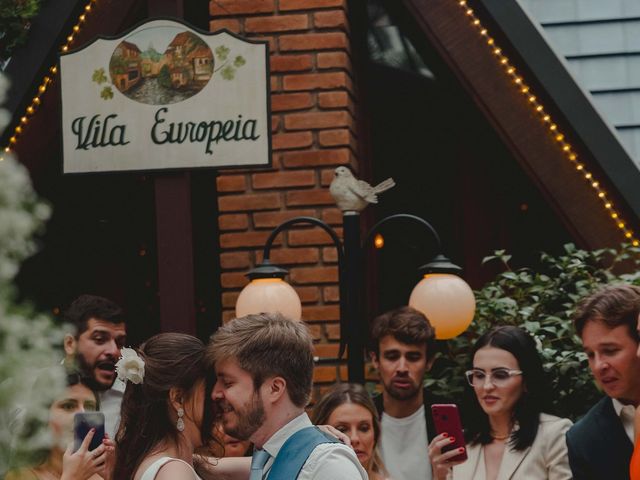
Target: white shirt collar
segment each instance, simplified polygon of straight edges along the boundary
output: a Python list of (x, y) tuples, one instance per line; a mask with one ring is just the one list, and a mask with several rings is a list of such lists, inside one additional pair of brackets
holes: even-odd
[(623, 427), (629, 439), (633, 443), (635, 438), (634, 425), (635, 406), (629, 405), (622, 404), (618, 399), (612, 399), (613, 407), (617, 415), (620, 419)]
[(272, 458), (276, 457), (279, 451), (289, 437), (298, 431), (313, 425), (306, 412), (302, 412), (301, 414), (293, 419), (271, 436), (267, 442), (263, 445), (263, 449), (267, 451), (271, 456)]

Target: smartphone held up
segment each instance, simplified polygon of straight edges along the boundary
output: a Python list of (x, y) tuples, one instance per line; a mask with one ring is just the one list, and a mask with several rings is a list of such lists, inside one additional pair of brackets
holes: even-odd
[(467, 455), (465, 446), (464, 435), (457, 405), (453, 404), (433, 404), (431, 407), (435, 427), (437, 434), (447, 433), (449, 437), (456, 438), (451, 444), (443, 447), (442, 450), (443, 453), (451, 450), (464, 448), (464, 451), (450, 460), (455, 461), (463, 461), (467, 459)]
[(78, 450), (87, 435), (91, 429), (95, 429), (95, 433), (89, 445), (89, 452), (100, 446), (105, 436), (105, 421), (103, 413), (99, 412), (83, 412), (74, 414), (74, 452)]

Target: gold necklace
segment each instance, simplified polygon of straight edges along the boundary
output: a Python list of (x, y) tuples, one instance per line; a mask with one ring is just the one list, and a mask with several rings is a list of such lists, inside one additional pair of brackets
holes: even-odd
[(500, 436), (495, 435), (493, 434), (491, 435), (492, 439), (502, 441), (500, 440), (505, 440), (511, 436), (511, 433), (508, 433), (508, 434)]

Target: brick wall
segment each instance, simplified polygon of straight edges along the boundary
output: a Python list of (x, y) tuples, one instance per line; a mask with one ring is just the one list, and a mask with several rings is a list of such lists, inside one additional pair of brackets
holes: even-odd
[[(283, 221), (298, 215), (314, 216), (327, 222), (341, 235), (342, 217), (327, 189), (337, 165), (357, 167), (354, 110), (354, 94), (346, 6), (346, 0), (215, 0), (210, 3), (211, 31), (226, 28), (249, 38), (267, 39), (270, 44), (270, 53), (273, 149), (272, 170), (223, 172), (218, 179), (220, 243), (221, 249), (223, 320), (233, 318), (236, 298), (247, 280), (244, 274), (262, 258), (261, 248), (272, 229)], [(303, 228), (280, 233), (271, 256), (272, 261), (290, 269), (289, 279), (303, 302), (303, 319), (308, 322), (316, 342), (316, 355), (322, 358), (336, 357), (338, 349), (339, 320), (336, 253), (327, 234), (318, 228)], [(346, 367), (322, 364), (315, 368), (314, 378), (318, 392), (335, 381), (338, 375), (346, 380)]]

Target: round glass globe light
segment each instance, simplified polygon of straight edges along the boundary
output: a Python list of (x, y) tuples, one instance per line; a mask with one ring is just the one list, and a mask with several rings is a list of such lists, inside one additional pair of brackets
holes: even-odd
[(475, 311), (475, 298), (472, 290), (464, 280), (454, 274), (442, 274), (435, 273), (425, 275), (412, 291), (409, 301), (409, 305), (425, 314), (435, 329), (437, 339), (441, 340), (448, 339), (458, 336), (466, 330), (473, 319)]
[(241, 317), (250, 314), (279, 312), (286, 317), (295, 320), (300, 320), (302, 309), (300, 299), (294, 289), (287, 283), (279, 278), (261, 278), (252, 280), (241, 292), (236, 303), (236, 317)]

